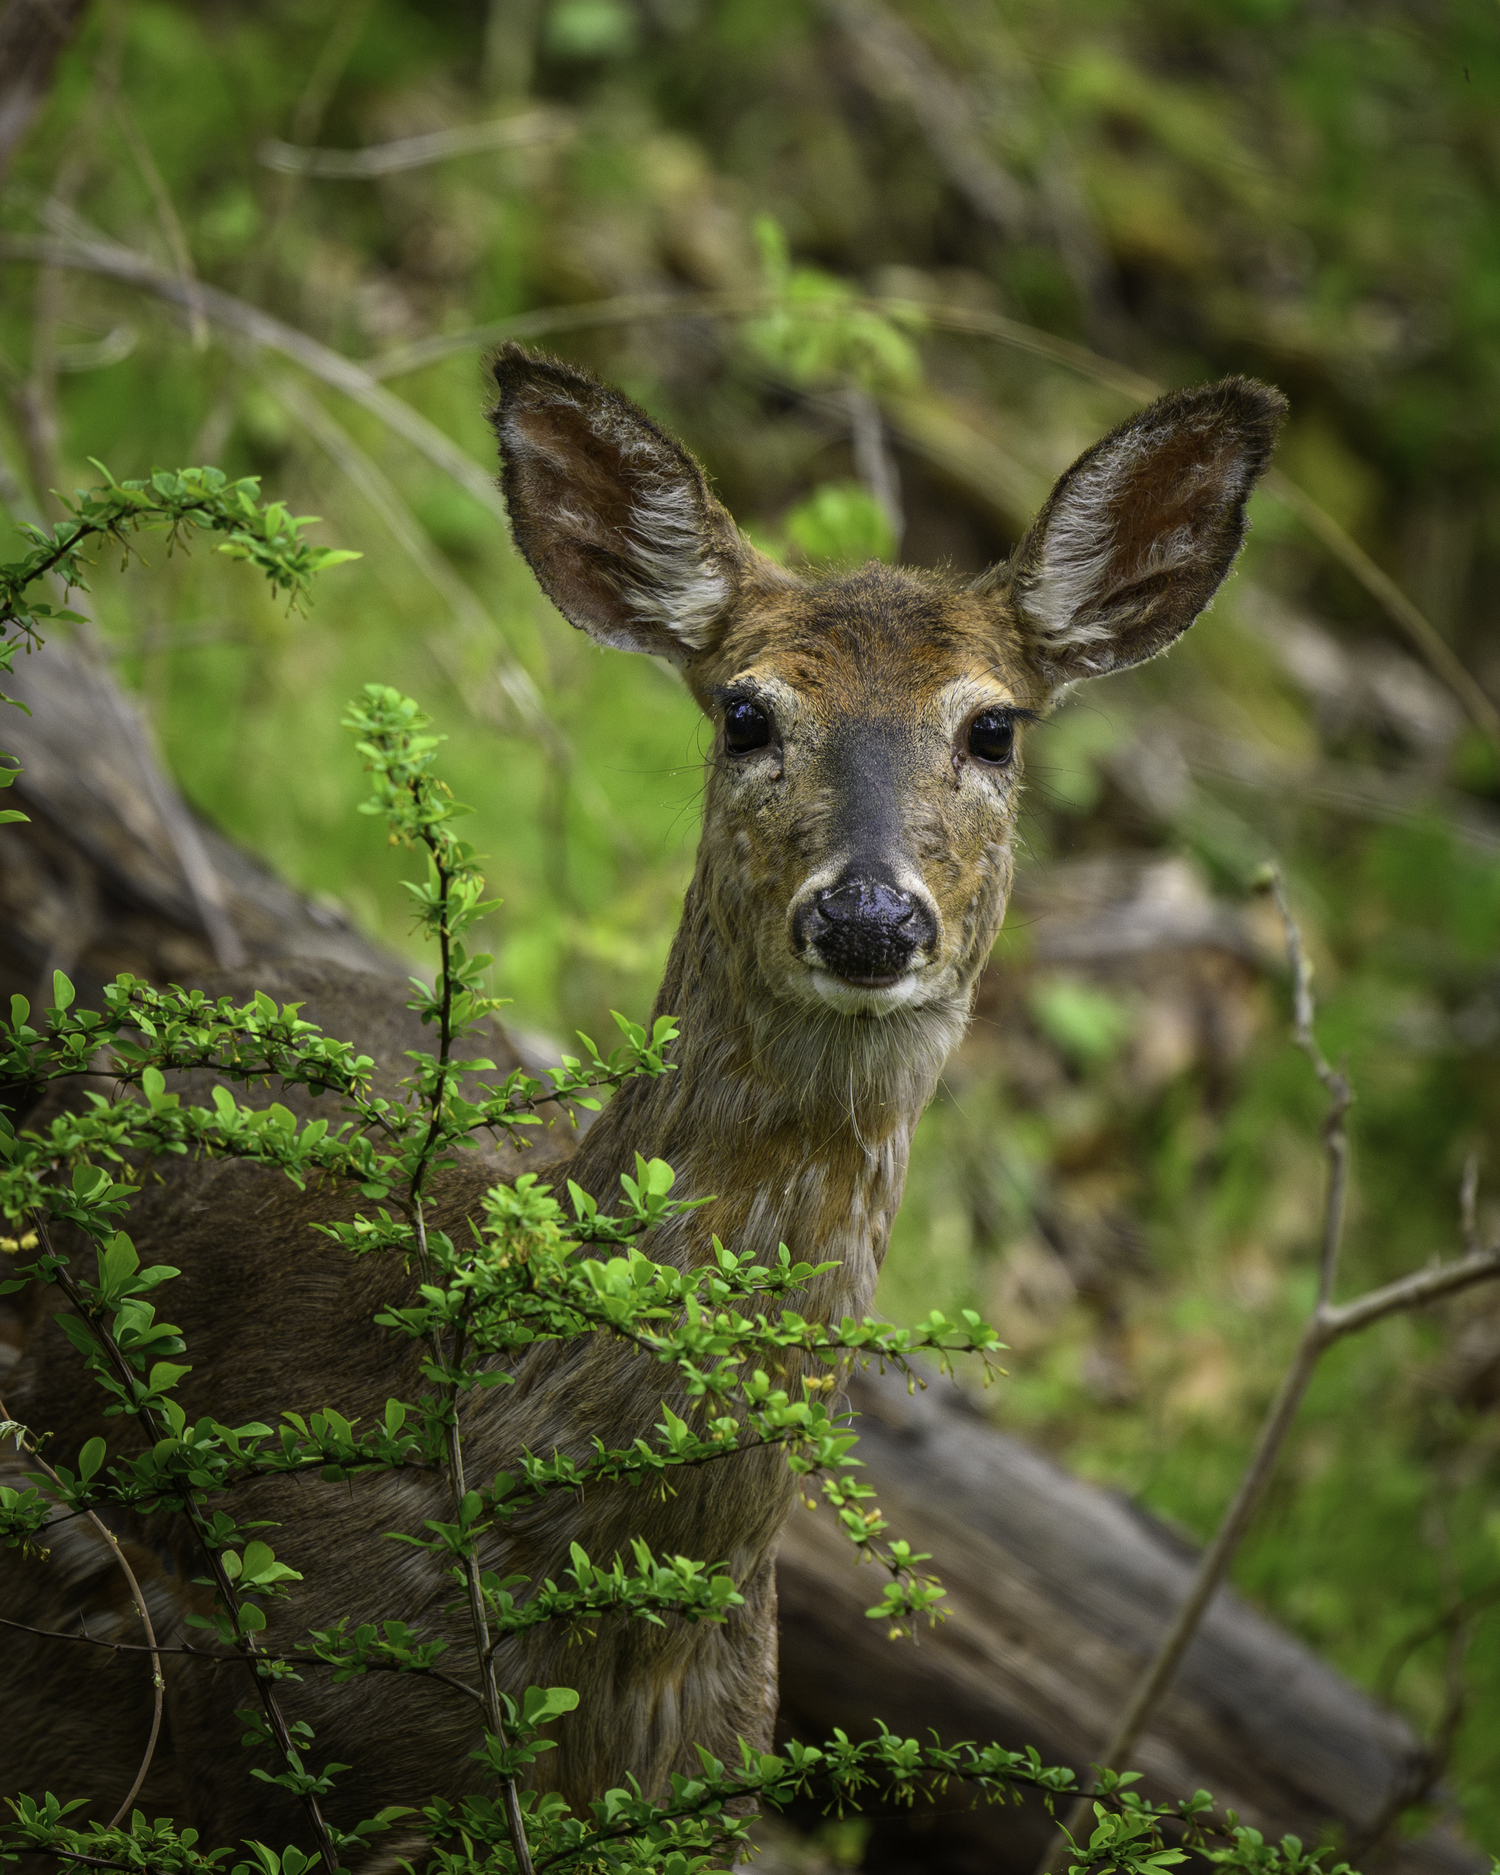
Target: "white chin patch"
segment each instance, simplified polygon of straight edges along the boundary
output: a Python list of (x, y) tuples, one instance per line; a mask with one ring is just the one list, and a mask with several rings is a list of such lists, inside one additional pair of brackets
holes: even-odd
[(925, 986), (918, 972), (908, 972), (887, 988), (864, 988), (851, 984), (825, 968), (812, 968), (806, 973), (817, 996), (840, 1013), (854, 1015), (885, 1015), (898, 1008), (920, 1000)]

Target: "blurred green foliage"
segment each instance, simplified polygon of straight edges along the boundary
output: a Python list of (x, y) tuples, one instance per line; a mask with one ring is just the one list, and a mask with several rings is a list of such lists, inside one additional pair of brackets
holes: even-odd
[[(91, 14), (5, 184), (0, 234), (105, 235), (272, 313), (369, 368), (480, 465), (491, 463), (478, 338), (504, 322), (601, 370), (689, 440), (755, 537), (795, 560), (882, 558), (898, 546), (851, 418), (856, 394), (875, 405), (900, 482), (903, 558), (972, 575), (1009, 550), (1060, 468), (1131, 406), (1109, 380), (993, 336), (1009, 319), (1169, 385), (1242, 369), (1282, 384), (1293, 401), (1281, 464), (1417, 602), (1491, 695), (1500, 695), (1500, 17), (1490, 0), (1380, 0), (1352, 12), (1291, 0), (892, 0), (878, 12), (832, 0), (494, 0), (429, 9), (405, 0), (266, 0), (254, 7), (120, 0)], [(1388, 1279), (1456, 1246), (1458, 1179), (1472, 1150), (1493, 1182), (1500, 1056), (1500, 759), (1376, 603), (1271, 497), (1260, 496), (1241, 574), (1173, 657), (1086, 693), (1030, 737), (1021, 888), (974, 1031), (923, 1128), (882, 1302), (980, 1306), (1016, 1346), (999, 1418), (1203, 1537), (1222, 1508), (1308, 1303), (1320, 1186), (1318, 1089), (1289, 1046), (1275, 937), (1246, 895), (1261, 860), (1281, 861), (1317, 962), (1324, 1050), (1347, 1057), (1358, 1096), (1347, 1287)], [(290, 618), (202, 552), (133, 584), (97, 568), (96, 618), (193, 804), (305, 888), (332, 895), (396, 946), (407, 942), (397, 860), (371, 866), (333, 706), (370, 677), (424, 694), (449, 732), (448, 768), (505, 904), (484, 935), (523, 1023), (563, 1032), (649, 1005), (693, 858), (701, 742), (694, 709), (667, 671), (588, 647), (541, 600), (492, 512), (357, 402), (214, 320), (188, 328), (165, 301), (85, 272), (6, 262), (0, 308), (0, 488), (13, 521), (37, 514), (98, 455), (124, 476), (191, 459), (263, 474), (365, 558), (329, 583), (312, 621)], [(1385, 1326), (1329, 1357), (1236, 1575), (1239, 1585), (1432, 1732), (1443, 1714), (1445, 1633), (1393, 1652), (1499, 1579), (1500, 1313), (1485, 1295)], [(1446, 1782), (1479, 1840), (1500, 1846), (1500, 1620), (1469, 1624), (1465, 1708)], [(1062, 887), (1111, 867), (1164, 886), (1155, 945), (1068, 962), (1051, 953)], [(517, 115), (530, 131), (506, 146), (342, 180), (268, 167), (266, 140), (347, 152)], [(451, 351), (402, 354), (446, 333)]]

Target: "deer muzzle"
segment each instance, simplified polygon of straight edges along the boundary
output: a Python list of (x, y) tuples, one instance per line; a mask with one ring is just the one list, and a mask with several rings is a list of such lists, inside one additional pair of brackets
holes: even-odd
[(794, 934), (799, 949), (811, 949), (829, 970), (856, 988), (889, 989), (908, 973), (916, 956), (936, 942), (938, 924), (922, 899), (877, 876), (847, 877), (814, 895), (795, 915)]

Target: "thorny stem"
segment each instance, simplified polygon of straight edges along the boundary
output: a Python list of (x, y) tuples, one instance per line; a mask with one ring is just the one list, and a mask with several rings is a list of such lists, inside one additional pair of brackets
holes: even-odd
[[(172, 1646), (143, 1646), (131, 1643), (108, 1641), (85, 1632), (77, 1633), (45, 1629), (0, 1615), (0, 1626), (46, 1639), (70, 1641), (118, 1653), (144, 1653), (193, 1659), (217, 1666), (224, 1664), (248, 1664), (243, 1655), (216, 1653), (187, 1644)], [(482, 1704), (482, 1696), (477, 1689), (437, 1669), (376, 1661), (365, 1661), (363, 1671), (388, 1671), (422, 1675), (447, 1686)], [(319, 1666), (339, 1666), (338, 1662), (317, 1654), (289, 1652), (275, 1654), (262, 1649), (259, 1662)]]
[[(145, 1650), (150, 1656), (153, 1693), (153, 1717), (147, 1742), (135, 1779), (106, 1828), (113, 1829), (126, 1817), (145, 1780), (154, 1757), (160, 1732), (164, 1701), (164, 1683), (159, 1650), (144, 1594), (116, 1536), (93, 1511), (84, 1513), (109, 1546), (127, 1582), (130, 1593), (147, 1638)], [(11, 1420), (4, 1401), (0, 1398), (0, 1418), (13, 1427), (18, 1453), (24, 1454), (44, 1472), (54, 1485), (62, 1485), (57, 1474), (41, 1455), (22, 1429)], [(6, 1621), (3, 1625), (19, 1627), (23, 1624)], [(122, 1645), (116, 1644), (116, 1651), (126, 1651)], [(34, 1634), (43, 1630), (27, 1629)]]
[[(1293, 984), (1293, 1041), (1308, 1057), (1330, 1100), (1321, 1132), (1328, 1169), (1322, 1229), (1317, 1300), (1263, 1424), (1250, 1459), (1212, 1541), (1201, 1556), (1187, 1595), (1134, 1691), (1099, 1762), (1099, 1769), (1124, 1770), (1148, 1721), (1166, 1692), (1235, 1556), (1257, 1508), (1323, 1352), (1335, 1342), (1391, 1314), (1408, 1311), (1485, 1280), (1500, 1277), (1500, 1244), (1480, 1249), (1474, 1224), (1477, 1171), (1467, 1167), (1460, 1206), (1467, 1254), (1458, 1261), (1417, 1272), (1338, 1307), (1332, 1301), (1345, 1215), (1349, 1150), (1346, 1117), (1354, 1097), (1345, 1073), (1329, 1064), (1315, 1039), (1311, 965), (1277, 871), (1269, 868), (1268, 884), (1283, 925)], [(1091, 1780), (1050, 1840), (1037, 1872), (1041, 1875), (1058, 1868), (1089, 1813), (1095, 1786)]]
[[(441, 980), (439, 1019), (438, 1073), (432, 1095), (432, 1117), (409, 1189), (421, 1265), (425, 1276), (430, 1268), (421, 1191), (430, 1155), (441, 1128), (452, 1042), (451, 939), (448, 904), (452, 875), (442, 862), (434, 841), (425, 838), (439, 881), (440, 920), (438, 928)], [(467, 1595), (488, 1731), (507, 1749), (507, 1740), (484, 1602), (477, 1544), (470, 1540), (463, 1559)], [(460, 1515), (466, 1489), (456, 1379), (449, 1378), (447, 1419), (448, 1473), (456, 1515)], [(533, 1865), (515, 1776), (503, 1778), (502, 1795), (508, 1833), (519, 1875), (533, 1875)], [(464, 1328), (461, 1320), (455, 1335), (450, 1374), (457, 1370), (462, 1360)], [(441, 1371), (445, 1365), (439, 1332), (434, 1328), (431, 1339), (435, 1363)]]
[[(297, 1753), (272, 1682), (259, 1669), (267, 1663), (251, 1633), (239, 1627), (239, 1598), (204, 1521), (201, 1508), (190, 1493), (183, 1498), (183, 1510), (202, 1549), (220, 1603), (234, 1618), (237, 1631), (236, 1646), (255, 1669), (256, 1689), (277, 1747), (288, 1767), (298, 1764)], [(127, 1400), (133, 1396), (136, 1378), (111, 1334), (94, 1317), (87, 1300), (65, 1264), (56, 1261), (56, 1282), (97, 1340), (121, 1383)], [(328, 1827), (315, 1793), (307, 1791), (300, 1794), (327, 1875), (339, 1875), (339, 1865)], [(149, 1407), (141, 1406), (138, 1414), (156, 1441), (171, 1435), (169, 1428)], [(34, 1220), (48, 1258), (54, 1257), (42, 1217)]]

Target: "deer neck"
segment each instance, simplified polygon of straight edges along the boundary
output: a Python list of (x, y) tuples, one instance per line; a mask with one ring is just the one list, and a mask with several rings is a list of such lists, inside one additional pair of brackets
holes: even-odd
[(700, 863), (654, 1010), (681, 1023), (672, 1074), (626, 1084), (586, 1137), (568, 1174), (605, 1204), (638, 1154), (665, 1159), (678, 1174), (674, 1196), (713, 1197), (714, 1202), (668, 1226), (648, 1248), (651, 1255), (686, 1266), (704, 1259), (715, 1234), (727, 1246), (770, 1261), (784, 1242), (795, 1260), (838, 1263), (798, 1299), (803, 1311), (824, 1321), (867, 1312), (904, 1185), (913, 1130), (967, 1018), (967, 1004), (901, 1008), (885, 1016), (847, 1016), (777, 994), (760, 977), (721, 914)]

